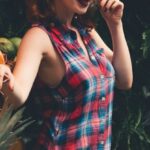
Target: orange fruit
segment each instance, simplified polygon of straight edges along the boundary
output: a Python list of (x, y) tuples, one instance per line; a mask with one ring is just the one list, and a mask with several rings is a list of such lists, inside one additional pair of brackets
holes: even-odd
[(5, 64), (5, 59), (3, 54), (0, 50), (0, 64)]

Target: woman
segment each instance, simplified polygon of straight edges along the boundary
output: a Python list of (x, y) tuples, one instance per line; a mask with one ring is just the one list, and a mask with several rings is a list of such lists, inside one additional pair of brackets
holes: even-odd
[[(113, 49), (112, 51), (104, 42), (96, 31), (88, 23), (83, 21), (83, 14), (88, 14), (87, 10), (96, 2), (92, 0), (47, 0), (31, 1), (27, 1), (29, 19), (33, 22), (33, 27), (29, 29), (23, 38), (18, 52), (16, 65), (12, 73), (8, 67), (4, 65), (0, 65), (0, 87), (3, 92), (7, 94), (11, 102), (17, 107), (23, 104), (28, 98), (34, 100), (37, 98), (43, 103), (43, 117), (44, 123), (37, 142), (36, 150), (49, 150), (53, 149), (76, 150), (90, 149), (95, 150), (110, 150), (111, 146), (111, 129), (112, 107), (114, 80), (116, 81), (116, 85), (121, 89), (127, 89), (131, 88), (132, 82), (132, 70), (130, 57), (128, 47), (124, 35), (122, 21), (123, 10), (124, 6), (122, 2), (118, 0), (102, 0), (96, 1), (101, 13), (105, 20), (111, 34)], [(4, 77), (8, 78), (9, 82), (3, 84)]]

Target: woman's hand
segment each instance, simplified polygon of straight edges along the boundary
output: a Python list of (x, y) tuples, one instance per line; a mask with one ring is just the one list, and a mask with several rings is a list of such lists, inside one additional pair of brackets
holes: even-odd
[(11, 91), (13, 90), (14, 84), (14, 77), (10, 69), (7, 65), (3, 64), (0, 64), (0, 91), (2, 88), (4, 83), (8, 82), (8, 86)]
[(99, 5), (100, 9), (100, 11), (103, 17), (108, 25), (116, 25), (121, 22), (122, 17), (123, 15), (124, 5), (121, 1), (117, 0), (98, 0)]

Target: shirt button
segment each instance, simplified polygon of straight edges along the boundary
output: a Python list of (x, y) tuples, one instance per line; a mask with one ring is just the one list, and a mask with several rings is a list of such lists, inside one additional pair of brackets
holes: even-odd
[(104, 141), (100, 141), (100, 144), (104, 145)]
[(92, 58), (90, 59), (95, 60), (95, 57), (93, 56), (90, 57)]
[(100, 75), (100, 78), (103, 79), (104, 79), (104, 75)]
[(102, 97), (101, 100), (104, 101), (107, 99), (104, 97)]
[(56, 128), (55, 131), (55, 135), (56, 137), (59, 133), (59, 128)]

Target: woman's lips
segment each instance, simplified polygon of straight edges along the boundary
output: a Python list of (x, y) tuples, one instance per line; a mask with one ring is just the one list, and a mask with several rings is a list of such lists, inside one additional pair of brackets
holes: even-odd
[(89, 4), (89, 0), (77, 0), (79, 4), (83, 7), (87, 7)]

